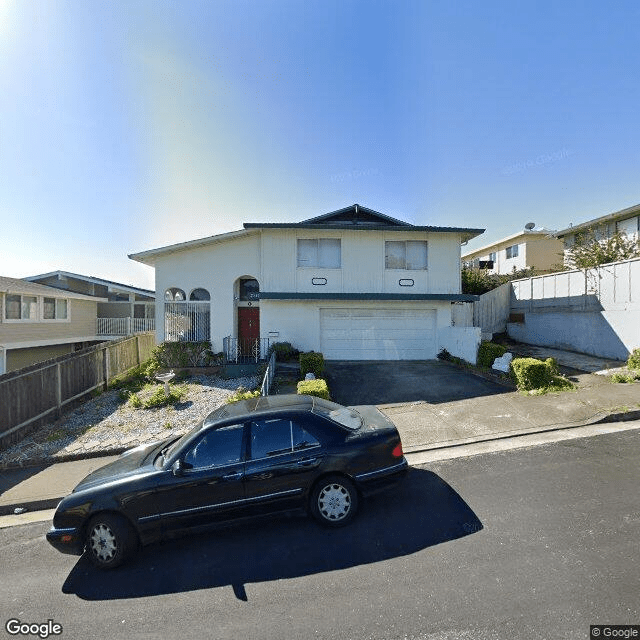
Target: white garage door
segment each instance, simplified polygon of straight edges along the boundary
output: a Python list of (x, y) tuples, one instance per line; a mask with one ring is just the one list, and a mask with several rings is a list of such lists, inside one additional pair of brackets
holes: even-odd
[(326, 360), (413, 360), (432, 359), (436, 357), (436, 311), (425, 309), (320, 309), (321, 350)]

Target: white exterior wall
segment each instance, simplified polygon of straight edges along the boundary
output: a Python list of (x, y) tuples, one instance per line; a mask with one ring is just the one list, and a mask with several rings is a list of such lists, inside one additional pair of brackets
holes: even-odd
[(251, 276), (258, 280), (261, 290), (264, 288), (261, 278), (260, 261), (261, 250), (259, 233), (254, 234), (205, 246), (177, 252), (160, 257), (156, 263), (156, 288), (157, 294), (156, 315), (156, 339), (158, 344), (164, 340), (164, 293), (168, 288), (175, 287), (182, 289), (188, 298), (194, 288), (203, 288), (208, 290), (211, 298), (211, 338), (213, 352), (221, 351), (223, 338), (234, 334), (235, 329), (234, 306), (234, 282), (242, 276)]
[[(321, 328), (320, 323), (320, 309), (376, 309), (385, 308), (436, 311), (437, 346), (440, 342), (441, 332), (450, 330), (451, 321), (451, 303), (447, 301), (389, 301), (315, 300), (292, 300), (288, 301), (272, 300), (262, 300), (261, 305), (261, 330), (264, 336), (273, 335), (272, 340), (289, 342), (296, 348), (303, 351), (320, 351)], [(471, 328), (472, 334), (475, 328)]]
[[(236, 306), (234, 302), (234, 285), (240, 277), (252, 277), (258, 280), (261, 292), (312, 293), (346, 293), (457, 294), (461, 292), (460, 273), (460, 238), (458, 233), (438, 233), (297, 229), (257, 229), (247, 234), (198, 247), (190, 247), (157, 257), (155, 262), (157, 299), (156, 310), (156, 337), (158, 344), (164, 340), (164, 291), (173, 287), (183, 290), (188, 300), (191, 290), (201, 287), (209, 291), (211, 298), (211, 341), (213, 351), (221, 351), (223, 338), (237, 334)], [(449, 330), (451, 326), (451, 301), (435, 301), (374, 300), (368, 301), (340, 300), (263, 300), (259, 300), (261, 336), (276, 341), (288, 341), (300, 350), (319, 350), (321, 345), (320, 309), (415, 309), (436, 311), (436, 351), (445, 346), (450, 353), (472, 361), (463, 328), (459, 326), (455, 340)], [(297, 268), (297, 238), (341, 238), (341, 269)], [(385, 269), (385, 240), (421, 240), (428, 241), (428, 269), (416, 271)], [(312, 284), (313, 278), (326, 278), (326, 284), (320, 286)], [(413, 280), (413, 286), (400, 286), (401, 280)]]
[[(260, 284), (263, 291), (276, 292), (352, 293), (356, 292), (417, 294), (434, 293), (460, 293), (460, 238), (458, 234), (402, 232), (293, 229), (262, 229), (262, 252), (263, 260)], [(297, 238), (341, 238), (341, 269), (327, 269), (308, 267), (297, 268)], [(428, 270), (385, 270), (385, 243), (389, 240), (426, 240), (428, 244)], [(399, 280), (414, 280), (413, 286), (400, 286)], [(313, 279), (324, 279), (328, 282), (324, 285), (313, 285)]]

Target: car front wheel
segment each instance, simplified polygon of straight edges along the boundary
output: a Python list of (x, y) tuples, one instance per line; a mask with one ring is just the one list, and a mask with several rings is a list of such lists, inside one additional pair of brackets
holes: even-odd
[(358, 507), (358, 494), (352, 482), (346, 478), (339, 476), (330, 476), (320, 480), (313, 490), (311, 497), (311, 511), (315, 518), (324, 525), (331, 526), (341, 526), (350, 522), (355, 515)]
[(91, 562), (96, 566), (102, 569), (111, 569), (120, 565), (130, 557), (136, 548), (136, 536), (130, 525), (125, 518), (116, 514), (106, 513), (94, 516), (87, 527), (86, 544), (86, 552)]

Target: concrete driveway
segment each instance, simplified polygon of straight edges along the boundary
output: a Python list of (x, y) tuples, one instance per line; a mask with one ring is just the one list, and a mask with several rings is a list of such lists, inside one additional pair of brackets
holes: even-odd
[(471, 374), (448, 363), (436, 360), (432, 361), (329, 361), (325, 362), (325, 374), (333, 400), (341, 404), (349, 405), (370, 404), (385, 404), (424, 401), (434, 404), (505, 393), (509, 390), (502, 386)]

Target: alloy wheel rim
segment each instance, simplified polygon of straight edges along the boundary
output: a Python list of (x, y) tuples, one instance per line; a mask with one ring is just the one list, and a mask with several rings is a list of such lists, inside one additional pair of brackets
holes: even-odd
[(327, 520), (334, 521), (338, 521), (344, 519), (348, 514), (351, 508), (351, 498), (349, 493), (345, 487), (339, 484), (334, 483), (326, 486), (320, 492), (318, 498), (318, 505), (320, 512)]
[(109, 527), (103, 524), (99, 524), (93, 528), (90, 539), (90, 543), (93, 554), (102, 562), (109, 562), (115, 556), (117, 549), (117, 539)]

